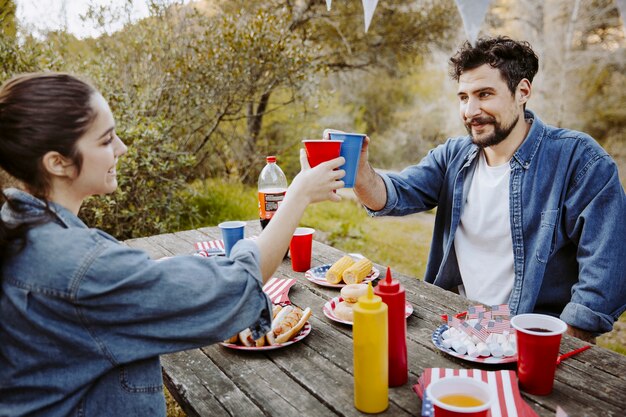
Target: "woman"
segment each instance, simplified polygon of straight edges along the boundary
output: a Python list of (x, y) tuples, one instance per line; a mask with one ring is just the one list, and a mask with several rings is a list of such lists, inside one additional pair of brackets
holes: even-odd
[(271, 304), (261, 287), (281, 263), (292, 234), (307, 205), (324, 200), (339, 201), (333, 190), (343, 187), (342, 157), (310, 169), (301, 152), (302, 171), (295, 177), (282, 204), (272, 221), (255, 241), (240, 241), (232, 250), (230, 258), (181, 256), (156, 263), (144, 252), (124, 246), (101, 230), (87, 228), (77, 215), (83, 200), (91, 195), (111, 193), (117, 188), (116, 167), (127, 148), (115, 132), (115, 123), (107, 102), (92, 86), (71, 75), (55, 73), (21, 75), (7, 82), (0, 91), (0, 166), (22, 184), (21, 189), (6, 189), (0, 217), (0, 268), (0, 416), (44, 415), (49, 416), (146, 416), (165, 415), (159, 355), (215, 343), (249, 327), (256, 338), (268, 331), (271, 321)]

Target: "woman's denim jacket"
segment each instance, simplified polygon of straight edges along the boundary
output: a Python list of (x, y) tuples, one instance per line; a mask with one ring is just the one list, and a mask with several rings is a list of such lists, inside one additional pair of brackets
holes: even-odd
[[(514, 256), (515, 280), (509, 303), (512, 314), (539, 312), (558, 316), (568, 324), (591, 332), (602, 333), (610, 331), (614, 322), (626, 308), (626, 199), (615, 162), (593, 139), (584, 133), (548, 126), (528, 110), (525, 117), (533, 122), (527, 137), (511, 159), (509, 207)], [(368, 213), (374, 216), (391, 215), (400, 216), (437, 208), (434, 231), (425, 277), (426, 281), (447, 289), (453, 289), (462, 282), (454, 250), (453, 239), (460, 221), (465, 199), (477, 160), (478, 149), (468, 136), (451, 139), (434, 149), (417, 165), (411, 166), (399, 173), (381, 174), (387, 188), (387, 204), (382, 210)]]
[[(127, 247), (102, 231), (87, 228), (75, 215), (60, 206), (51, 204), (54, 220), (29, 230), (26, 249), (5, 260), (1, 270), (2, 288), (0, 295), (0, 416), (40, 415), (45, 416), (165, 416), (161, 369), (158, 355), (208, 345), (222, 340), (250, 326), (257, 336), (268, 332), (271, 321), (271, 303), (262, 290), (258, 248), (251, 241), (241, 241), (234, 247), (230, 258), (216, 257), (178, 256), (161, 261), (152, 261), (145, 252)], [(41, 216), (45, 203), (27, 194), (13, 189), (5, 191), (9, 198), (19, 203), (27, 211), (22, 214), (13, 213), (6, 204), (2, 210), (2, 220), (15, 224)]]

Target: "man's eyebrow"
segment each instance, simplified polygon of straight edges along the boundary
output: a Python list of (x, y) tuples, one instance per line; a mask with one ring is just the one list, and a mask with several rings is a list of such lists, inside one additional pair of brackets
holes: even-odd
[(100, 139), (110, 134), (115, 128), (115, 126), (111, 127), (105, 131), (102, 135), (100, 135), (98, 139)]
[[(492, 87), (483, 87), (472, 91), (471, 94), (475, 94), (483, 92), (492, 92), (496, 90)], [(457, 96), (465, 95), (469, 94), (467, 92), (463, 91), (459, 91), (457, 94)]]

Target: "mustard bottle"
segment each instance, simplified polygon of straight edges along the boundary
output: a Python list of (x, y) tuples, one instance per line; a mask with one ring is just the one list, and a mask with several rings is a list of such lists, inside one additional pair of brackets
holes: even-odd
[(375, 295), (371, 283), (368, 283), (368, 290), (366, 295), (360, 297), (353, 309), (353, 355), (354, 377), (354, 400), (355, 406), (359, 411), (367, 413), (378, 413), (388, 409), (388, 306), (382, 302), (381, 297)]

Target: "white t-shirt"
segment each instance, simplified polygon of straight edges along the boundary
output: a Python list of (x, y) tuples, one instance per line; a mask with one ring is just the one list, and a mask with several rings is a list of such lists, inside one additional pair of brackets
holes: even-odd
[(492, 167), (487, 164), (483, 151), (481, 150), (478, 163), (468, 193), (459, 225), (454, 240), (455, 249), (463, 284), (459, 287), (460, 293), (470, 299), (488, 305), (507, 304), (514, 282), (514, 262), (510, 221), (509, 194), (510, 166), (509, 162), (499, 166)]

